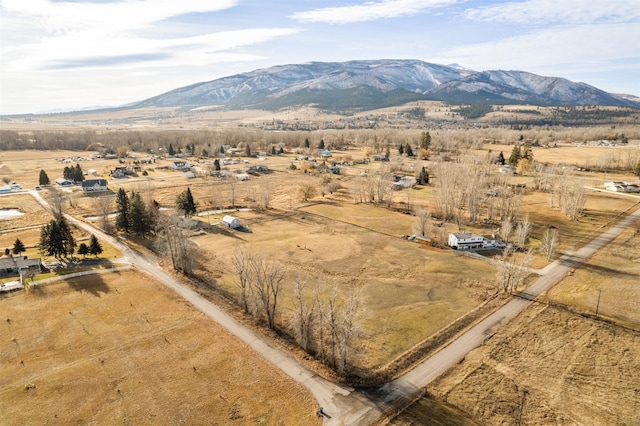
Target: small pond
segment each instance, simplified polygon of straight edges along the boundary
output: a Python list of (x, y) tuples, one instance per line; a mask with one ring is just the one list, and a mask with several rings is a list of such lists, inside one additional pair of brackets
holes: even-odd
[(16, 209), (0, 209), (0, 220), (14, 218), (12, 217), (22, 216), (25, 214)]

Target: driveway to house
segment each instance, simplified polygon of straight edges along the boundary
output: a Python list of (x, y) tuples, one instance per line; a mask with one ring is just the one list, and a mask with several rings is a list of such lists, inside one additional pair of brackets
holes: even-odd
[[(84, 229), (118, 248), (132, 265), (158, 279), (205, 314), (223, 326), (292, 378), (305, 386), (312, 394), (328, 416), (324, 417), (324, 425), (368, 425), (376, 421), (384, 411), (404, 401), (410, 401), (428, 384), (460, 360), (517, 315), (535, 298), (561, 280), (570, 271), (580, 266), (598, 250), (610, 242), (640, 218), (640, 207), (631, 214), (572, 254), (566, 255), (544, 268), (544, 274), (522, 293), (486, 318), (431, 357), (423, 361), (407, 373), (381, 387), (381, 396), (373, 401), (360, 392), (325, 380), (284, 352), (274, 347), (265, 339), (210, 302), (187, 286), (179, 282), (157, 265), (155, 258), (150, 258), (129, 247), (122, 241), (70, 216), (66, 218), (76, 226)], [(49, 209), (47, 202), (35, 191), (29, 191), (40, 204)]]

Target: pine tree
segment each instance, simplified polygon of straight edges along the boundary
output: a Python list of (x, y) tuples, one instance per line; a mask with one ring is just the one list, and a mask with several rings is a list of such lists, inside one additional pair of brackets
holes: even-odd
[(408, 157), (413, 157), (414, 155), (411, 147), (410, 144), (407, 143), (405, 149), (405, 151)]
[(57, 222), (59, 234), (59, 237), (62, 243), (63, 247), (63, 254), (65, 257), (73, 255), (76, 245), (76, 243), (69, 226), (64, 217), (60, 217)]
[(46, 172), (42, 169), (40, 172), (39, 179), (39, 185), (48, 185), (50, 184), (50, 180)]
[(131, 230), (137, 234), (137, 235), (144, 236), (149, 229), (149, 219), (145, 205), (139, 193), (132, 192), (129, 202), (129, 219), (131, 226)]
[(221, 169), (220, 163), (219, 159), (215, 159), (214, 162), (214, 167), (216, 171), (220, 171)]
[(168, 150), (168, 154), (169, 156), (173, 156), (175, 155), (175, 151), (172, 145), (173, 144), (169, 144)]
[(506, 161), (504, 157), (503, 152), (500, 152), (497, 159), (496, 163), (502, 165), (504, 165)]
[(429, 179), (430, 177), (428, 172), (425, 166), (423, 166), (420, 173), (418, 177), (417, 183), (421, 185), (425, 185), (429, 184)]
[(281, 146), (278, 152), (280, 154), (284, 154), (284, 148)]
[(322, 138), (319, 144), (318, 149), (322, 150), (325, 149), (325, 143), (323, 139)]
[(404, 153), (404, 145), (400, 145), (398, 148), (398, 151), (399, 155), (403, 155)]
[(67, 180), (73, 180), (74, 174), (74, 169), (68, 166), (65, 166), (63, 170), (63, 178)]
[(84, 257), (89, 253), (89, 249), (87, 245), (84, 242), (79, 245), (77, 253), (80, 255), (82, 255)]
[(26, 249), (24, 245), (20, 239), (18, 238), (17, 238), (14, 243), (14, 245), (12, 251), (13, 254), (18, 255), (21, 253), (26, 251)]
[(271, 153), (272, 155), (276, 155), (276, 151), (275, 146), (272, 146)]
[(130, 229), (130, 205), (129, 198), (126, 192), (122, 187), (118, 191), (116, 201), (117, 207), (116, 228), (125, 232), (128, 233)]
[(84, 175), (80, 165), (76, 164), (75, 168), (72, 169), (72, 180), (75, 182), (80, 182), (84, 181)]
[(196, 205), (189, 187), (187, 190), (182, 193), (177, 197), (176, 204), (177, 209), (183, 212), (186, 217), (189, 217), (196, 213), (197, 210)]
[(308, 139), (309, 138), (306, 138), (304, 144), (305, 148), (309, 148), (310, 147), (310, 143)]
[(520, 146), (516, 145), (512, 150), (511, 154), (509, 158), (509, 164), (514, 167), (516, 167), (518, 162), (522, 157)]
[(422, 132), (420, 138), (420, 148), (423, 149), (429, 149), (431, 142), (431, 137), (429, 133), (430, 132)]
[[(97, 238), (94, 234), (92, 234), (90, 240), (89, 246), (88, 249), (88, 253), (89, 253), (97, 257), (97, 256), (103, 252), (103, 249), (100, 243)], [(79, 250), (78, 253), (80, 253)]]
[(251, 150), (251, 148), (249, 144), (247, 144), (245, 148), (245, 155), (246, 157), (250, 157), (252, 155)]

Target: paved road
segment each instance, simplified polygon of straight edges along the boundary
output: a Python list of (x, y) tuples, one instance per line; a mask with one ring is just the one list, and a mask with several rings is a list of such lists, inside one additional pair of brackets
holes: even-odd
[[(223, 326), (295, 380), (302, 384), (308, 389), (331, 418), (325, 417), (324, 425), (367, 425), (377, 420), (384, 410), (405, 399), (411, 398), (447, 369), (457, 363), (469, 352), (477, 347), (500, 327), (518, 315), (530, 302), (528, 298), (533, 299), (561, 280), (570, 270), (580, 266), (598, 250), (610, 242), (640, 217), (640, 208), (608, 230), (595, 238), (573, 254), (564, 256), (544, 269), (545, 273), (526, 290), (526, 298), (515, 298), (496, 311), (443, 349), (419, 364), (409, 372), (381, 388), (383, 396), (377, 401), (373, 402), (360, 393), (348, 388), (336, 385), (318, 376), (286, 353), (272, 346), (258, 334), (241, 324), (234, 318), (162, 270), (153, 259), (149, 259), (117, 239), (73, 217), (67, 216), (70, 222), (85, 229), (120, 249), (131, 264), (155, 277), (208, 316)], [(36, 191), (30, 191), (34, 198), (48, 209), (47, 204)]]

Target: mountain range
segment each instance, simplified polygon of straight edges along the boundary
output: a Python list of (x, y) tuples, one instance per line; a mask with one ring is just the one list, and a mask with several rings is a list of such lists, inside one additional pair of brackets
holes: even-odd
[(614, 95), (584, 83), (577, 83), (560, 77), (546, 77), (522, 71), (509, 71), (499, 70), (478, 72), (456, 65), (441, 65), (415, 60), (361, 60), (344, 62), (316, 62), (275, 66), (182, 87), (142, 101), (126, 105), (130, 108), (151, 107), (193, 107), (209, 105), (219, 105), (234, 109), (264, 109), (273, 110), (291, 106), (312, 105), (320, 109), (333, 111), (356, 110), (367, 110), (398, 105), (417, 100), (438, 100), (450, 103), (528, 104), (546, 106), (584, 105), (640, 107), (639, 103), (620, 95)]

